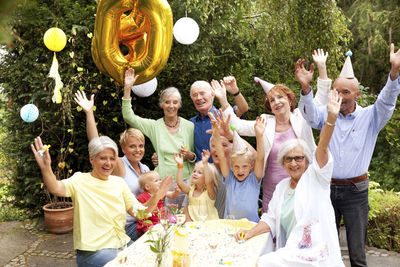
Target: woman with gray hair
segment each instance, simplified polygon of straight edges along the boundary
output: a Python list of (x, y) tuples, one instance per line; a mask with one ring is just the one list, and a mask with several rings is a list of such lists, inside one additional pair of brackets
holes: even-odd
[[(124, 119), (130, 126), (138, 129), (146, 136), (150, 139), (158, 156), (158, 165), (155, 169), (161, 177), (168, 175), (176, 175), (176, 163), (174, 159), (174, 153), (179, 153), (184, 157), (184, 162), (182, 166), (178, 166), (178, 168), (183, 168), (183, 177), (185, 181), (188, 180), (193, 169), (193, 164), (195, 160), (194, 145), (194, 127), (193, 123), (183, 118), (178, 116), (178, 112), (181, 106), (181, 96), (178, 89), (171, 87), (166, 89), (161, 93), (159, 103), (164, 112), (164, 117), (157, 120), (143, 118), (135, 114), (132, 108), (131, 89), (137, 78), (133, 69), (129, 69), (125, 72), (124, 89), (124, 95), (122, 101), (122, 114)], [(184, 196), (182, 193), (178, 198), (172, 199), (166, 199), (165, 203), (176, 203), (181, 206)]]
[(258, 266), (344, 266), (341, 257), (340, 249), (335, 222), (335, 217), (330, 198), (330, 182), (333, 169), (333, 160), (328, 148), (340, 107), (341, 99), (336, 90), (330, 92), (327, 107), (327, 122), (322, 130), (319, 142), (314, 154), (303, 140), (297, 139), (289, 140), (283, 143), (278, 154), (278, 161), (286, 170), (290, 177), (283, 180), (278, 184), (268, 207), (268, 212), (263, 214), (259, 223), (249, 230), (240, 230), (235, 236), (237, 240), (246, 240), (261, 233), (270, 232), (272, 237), (276, 237), (276, 251), (261, 256), (258, 261)]
[(141, 214), (148, 214), (155, 209), (159, 200), (164, 197), (172, 183), (172, 176), (164, 179), (154, 197), (147, 202), (143, 208), (129, 189), (124, 180), (119, 177), (111, 175), (115, 167), (118, 154), (117, 144), (108, 137), (103, 136), (92, 139), (89, 143), (89, 159), (92, 166), (91, 172), (86, 173), (76, 172), (69, 179), (57, 180), (51, 168), (51, 159), (48, 147), (44, 147), (40, 137), (35, 138), (35, 144), (30, 147), (41, 170), (44, 182), (49, 192), (56, 196), (65, 197), (71, 197), (74, 207), (74, 229), (73, 233), (74, 247), (77, 251), (76, 261), (78, 266), (90, 267), (95, 266), (102, 266), (116, 257), (117, 253), (132, 242), (129, 236), (125, 235), (126, 212), (135, 217)]

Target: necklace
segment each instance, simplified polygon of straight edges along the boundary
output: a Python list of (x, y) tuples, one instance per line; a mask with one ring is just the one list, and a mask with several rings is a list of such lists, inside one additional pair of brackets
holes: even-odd
[(175, 128), (178, 124), (180, 122), (180, 118), (178, 117), (174, 125), (169, 125), (165, 120), (165, 116), (163, 119), (166, 126), (170, 128)]

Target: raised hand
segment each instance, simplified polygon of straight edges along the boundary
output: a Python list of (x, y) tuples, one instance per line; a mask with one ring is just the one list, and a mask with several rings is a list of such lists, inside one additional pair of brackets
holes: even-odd
[[(49, 150), (44, 151), (45, 147), (42, 142), (41, 138), (39, 137), (35, 138), (34, 141), (35, 145), (31, 144), (31, 148), (33, 153), (35, 157), (35, 159), (41, 169), (51, 168), (51, 158), (49, 152)], [(42, 153), (39, 152), (41, 151)]]
[(167, 175), (169, 176), (165, 176), (163, 180), (161, 181), (159, 189), (156, 193), (157, 194), (157, 198), (160, 199), (164, 197), (173, 184), (173, 175)]
[(134, 69), (130, 68), (129, 68), (125, 71), (124, 86), (127, 87), (131, 88), (134, 84), (136, 80), (138, 77), (138, 75), (135, 75), (135, 73)]
[(202, 155), (202, 159), (201, 159), (203, 163), (208, 163), (209, 157), (210, 159), (210, 154), (209, 150), (204, 150), (203, 148)]
[(305, 59), (300, 59), (296, 62), (295, 69), (295, 74), (296, 78), (301, 85), (302, 87), (303, 92), (306, 94), (308, 94), (311, 80), (312, 80), (313, 75), (314, 71), (314, 64), (311, 64), (309, 72), (304, 66)]
[(177, 164), (178, 165), (182, 165), (183, 163), (183, 158), (181, 154), (179, 153), (174, 153), (174, 159)]
[(393, 42), (390, 46), (390, 56), (391, 70), (390, 75), (392, 80), (397, 79), (398, 75), (399, 75), (400, 65), (400, 49), (395, 52), (394, 50), (394, 46)]
[(261, 136), (264, 134), (265, 128), (266, 127), (264, 119), (262, 117), (258, 116), (256, 119), (254, 126), (255, 131), (256, 135)]
[(314, 62), (317, 66), (319, 74), (319, 77), (322, 79), (328, 79), (326, 67), (326, 63), (328, 55), (328, 52), (324, 53), (324, 50), (322, 49), (316, 49), (318, 50), (314, 50), (314, 52), (312, 56)]
[[(219, 124), (220, 134), (224, 136), (229, 140), (232, 140), (233, 138), (233, 133), (230, 128), (230, 113), (226, 119), (225, 118), (224, 114), (220, 108), (219, 113), (219, 114), (216, 112), (213, 113), (215, 114), (209, 113), (213, 116), (212, 117), (209, 115), (211, 122), (214, 120), (218, 121)], [(206, 130), (206, 133), (213, 134), (213, 130), (211, 128), (210, 130)]]
[(225, 86), (226, 90), (227, 91), (231, 94), (234, 94), (238, 92), (239, 90), (238, 86), (237, 88), (237, 83), (235, 77), (233, 76), (226, 76), (228, 77), (224, 77), (221, 83), (222, 84)]
[[(328, 117), (333, 118), (336, 122), (336, 119), (339, 113), (342, 100), (342, 96), (341, 98), (338, 93), (335, 88), (334, 90), (331, 90), (329, 94), (328, 99), (327, 107)], [(332, 123), (331, 119), (330, 122), (331, 123)]]
[(324, 50), (319, 48), (316, 50), (314, 50), (314, 52), (312, 56), (314, 62), (318, 67), (326, 64), (327, 56), (328, 58), (328, 52), (324, 53)]
[(82, 91), (78, 90), (75, 94), (74, 100), (84, 111), (86, 113), (93, 111), (94, 101), (94, 94), (92, 94), (90, 100), (88, 100), (84, 91)]
[(210, 84), (211, 84), (212, 90), (214, 91), (215, 95), (221, 103), (221, 100), (226, 99), (226, 89), (225, 85), (221, 82), (221, 83), (216, 80), (212, 80)]

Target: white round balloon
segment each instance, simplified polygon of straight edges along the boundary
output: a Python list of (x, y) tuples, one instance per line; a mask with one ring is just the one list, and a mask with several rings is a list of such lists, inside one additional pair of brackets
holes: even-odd
[(157, 80), (158, 79), (154, 78), (153, 79), (146, 82), (142, 84), (132, 86), (132, 90), (134, 94), (140, 97), (147, 97), (153, 94), (155, 91), (157, 87)]
[(38, 118), (39, 112), (38, 108), (33, 104), (27, 104), (23, 106), (20, 111), (20, 115), (21, 117), (24, 121), (29, 123), (34, 121)]
[(183, 17), (176, 21), (173, 27), (173, 34), (175, 38), (178, 42), (182, 44), (189, 45), (195, 42), (197, 39), (199, 35), (199, 27), (195, 20), (191, 18), (187, 17)]

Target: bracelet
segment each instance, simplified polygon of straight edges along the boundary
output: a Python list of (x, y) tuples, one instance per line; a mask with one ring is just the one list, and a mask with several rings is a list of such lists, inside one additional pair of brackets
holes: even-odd
[(326, 124), (329, 126), (334, 127), (335, 125), (335, 123), (333, 123), (333, 124), (327, 121)]
[(185, 166), (183, 164), (179, 164), (178, 163), (177, 168), (183, 168)]
[(239, 89), (238, 88), (238, 92), (232, 95), (234, 96), (234, 97), (239, 95), (241, 93)]

